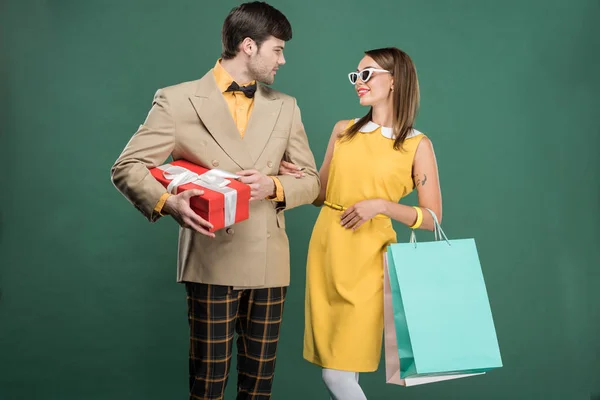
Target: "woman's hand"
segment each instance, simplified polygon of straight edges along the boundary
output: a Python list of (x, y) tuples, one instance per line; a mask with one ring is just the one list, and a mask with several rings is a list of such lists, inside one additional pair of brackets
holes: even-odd
[(385, 209), (385, 200), (381, 199), (372, 199), (359, 202), (347, 209), (341, 216), (341, 223), (344, 228), (356, 230), (363, 224), (378, 215), (383, 213)]
[(296, 178), (300, 178), (304, 177), (304, 172), (302, 172), (305, 168), (301, 168), (290, 162), (284, 161), (282, 160), (280, 164), (279, 173), (281, 175), (286, 175), (295, 176)]

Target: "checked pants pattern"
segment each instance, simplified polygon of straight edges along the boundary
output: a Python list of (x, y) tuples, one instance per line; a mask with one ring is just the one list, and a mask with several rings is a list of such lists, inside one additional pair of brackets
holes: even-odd
[(190, 332), (189, 373), (190, 371), (190, 399), (214, 400), (224, 398), (224, 392), (228, 379), (232, 356), (232, 347), (235, 334), (237, 332), (237, 370), (238, 374), (237, 391), (237, 400), (259, 400), (270, 399), (275, 367), (276, 354), (287, 287), (235, 290), (231, 287), (187, 282), (186, 286)]

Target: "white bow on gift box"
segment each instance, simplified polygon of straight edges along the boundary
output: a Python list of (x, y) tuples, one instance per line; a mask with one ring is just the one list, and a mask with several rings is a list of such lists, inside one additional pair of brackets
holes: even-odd
[(158, 167), (163, 171), (164, 177), (170, 181), (167, 190), (169, 193), (176, 194), (179, 186), (191, 183), (198, 186), (217, 192), (224, 194), (224, 209), (225, 227), (235, 224), (237, 197), (237, 191), (227, 186), (232, 182), (228, 179), (239, 179), (240, 176), (218, 169), (209, 170), (202, 174), (198, 174), (183, 167), (166, 164)]

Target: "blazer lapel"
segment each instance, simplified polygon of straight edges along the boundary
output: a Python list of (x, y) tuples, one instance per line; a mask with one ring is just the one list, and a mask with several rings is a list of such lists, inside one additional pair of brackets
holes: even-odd
[(271, 135), (276, 122), (279, 116), (283, 102), (275, 95), (271, 89), (260, 84), (255, 94), (253, 110), (248, 124), (244, 138), (253, 163), (256, 163), (266, 146)]
[[(230, 156), (233, 161), (243, 169), (250, 169), (254, 168), (254, 163), (247, 145), (241, 136), (236, 126), (226, 103), (217, 86), (211, 69), (204, 77), (199, 80), (195, 95), (189, 98), (198, 116), (214, 139), (225, 152)], [(252, 117), (254, 118), (254, 111)]]

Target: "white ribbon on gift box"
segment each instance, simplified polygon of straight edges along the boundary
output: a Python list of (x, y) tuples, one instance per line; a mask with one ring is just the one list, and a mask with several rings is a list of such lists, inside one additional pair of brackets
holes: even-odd
[(168, 164), (157, 167), (163, 171), (164, 178), (171, 180), (166, 190), (170, 193), (176, 194), (179, 186), (190, 183), (224, 194), (224, 209), (225, 227), (235, 224), (237, 197), (237, 190), (226, 186), (231, 182), (223, 177), (235, 177), (236, 175), (230, 174), (224, 171), (212, 169), (202, 174), (198, 174), (183, 167)]

